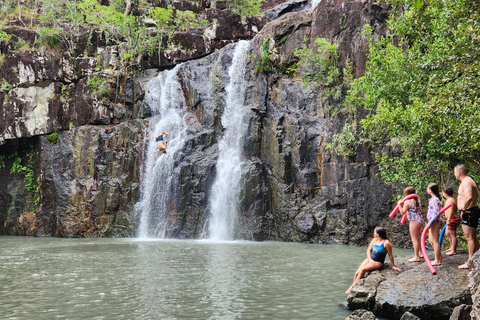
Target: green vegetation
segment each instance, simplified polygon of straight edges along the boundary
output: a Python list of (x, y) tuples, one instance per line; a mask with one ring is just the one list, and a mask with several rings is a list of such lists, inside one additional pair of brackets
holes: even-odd
[(87, 83), (88, 86), (92, 89), (93, 93), (93, 95), (100, 99), (106, 96), (111, 93), (111, 88), (108, 84), (106, 79), (105, 78), (101, 78), (97, 76), (93, 76)]
[(46, 136), (47, 140), (54, 144), (58, 143), (57, 142), (58, 136), (60, 132), (58, 131), (56, 131)]
[(260, 11), (263, 3), (263, 0), (228, 0), (227, 3), (228, 8), (234, 12), (235, 13), (241, 16), (256, 16), (260, 15)]
[[(172, 37), (175, 32), (187, 29), (191, 27), (209, 26), (210, 22), (191, 11), (174, 10), (171, 6), (165, 8), (154, 7), (146, 0), (131, 0), (134, 10), (122, 0), (112, 0), (108, 6), (101, 5), (98, 0), (34, 0), (22, 2), (14, 0), (0, 0), (0, 20), (17, 19), (21, 20), (26, 27), (35, 28), (39, 35), (35, 45), (40, 47), (52, 49), (60, 46), (68, 51), (74, 56), (79, 55), (77, 46), (78, 38), (88, 35), (87, 45), (91, 43), (92, 37), (95, 32), (104, 36), (108, 45), (118, 45), (118, 64), (112, 67), (126, 73), (137, 70), (140, 66), (142, 57), (153, 54), (157, 49), (159, 58), (162, 51), (172, 47)], [(263, 0), (229, 0), (226, 5), (234, 12), (243, 16), (260, 14), (261, 5)], [(21, 39), (14, 43), (15, 50), (23, 50), (30, 46)], [(11, 36), (4, 31), (0, 31), (0, 41), (9, 41)], [(155, 28), (146, 25), (147, 18), (153, 19), (156, 24)], [(31, 19), (29, 24), (26, 19)]]
[(323, 38), (317, 38), (315, 42), (317, 46), (315, 49), (311, 49), (306, 46), (305, 47), (296, 49), (295, 55), (300, 58), (299, 62), (302, 72), (302, 79), (305, 86), (314, 84), (320, 86), (324, 97), (325, 102), (327, 99), (340, 100), (343, 84), (342, 72), (339, 66), (339, 56), (336, 45)]
[(353, 140), (347, 135), (354, 134), (359, 142), (369, 141), (381, 151), (377, 153), (381, 175), (386, 181), (415, 186), (419, 190), (424, 190), (428, 182), (436, 182), (442, 185), (453, 182), (453, 167), (458, 163), (465, 163), (476, 179), (480, 173), (480, 65), (480, 2), (471, 0), (454, 0), (446, 2), (442, 0), (416, 1), (412, 7), (410, 0), (389, 1), (397, 8), (402, 5), (404, 10), (393, 9), (389, 22), (390, 34), (380, 39), (374, 39), (370, 26), (365, 31), (370, 43), (370, 53), (364, 76), (354, 81), (345, 104), (357, 108), (364, 108), (370, 113), (356, 126), (355, 118), (350, 121), (351, 131), (339, 134), (348, 142)]
[(256, 72), (260, 73), (267, 74), (274, 72), (276, 69), (272, 61), (271, 60), (269, 52), (269, 47), (270, 41), (274, 39), (271, 35), (270, 37), (268, 37), (263, 41), (261, 51), (262, 49), (262, 54), (260, 60), (257, 61), (255, 67)]
[[(299, 59), (298, 64), (304, 86), (312, 85), (317, 87), (321, 90), (322, 100), (330, 109), (334, 113), (342, 111), (347, 115), (348, 120), (343, 129), (345, 136), (334, 137), (333, 144), (325, 144), (328, 148), (333, 149), (347, 156), (353, 155), (355, 137), (350, 134), (352, 125), (349, 122), (354, 122), (355, 114), (348, 106), (344, 105), (342, 101), (344, 94), (351, 84), (353, 80), (353, 69), (351, 61), (347, 59), (343, 70), (340, 65), (340, 57), (336, 45), (323, 38), (317, 38), (314, 43), (317, 45), (313, 48), (305, 47), (296, 49), (295, 54)], [(306, 43), (311, 39), (305, 38)]]
[[(14, 160), (10, 172), (13, 174), (18, 174), (24, 176), (26, 184), (26, 189), (31, 193), (32, 197), (29, 201), (29, 205), (31, 205), (33, 211), (33, 206), (39, 202), (40, 190), (40, 186), (36, 178), (35, 173), (35, 152), (31, 146), (30, 149), (26, 154), (25, 158), (27, 163), (26, 165), (22, 165), (22, 159), (16, 151), (7, 157)], [(5, 166), (5, 156), (1, 156), (4, 157), (0, 161), (0, 168)]]
[(13, 89), (13, 85), (8, 82), (4, 77), (1, 82), (1, 86), (0, 90), (4, 92), (4, 93), (8, 93), (9, 92)]
[(39, 34), (39, 38), (36, 40), (36, 44), (37, 44), (41, 47), (54, 48), (58, 47), (61, 41), (61, 37), (60, 35), (62, 31), (58, 26), (54, 29), (47, 27), (42, 27), (38, 29)]

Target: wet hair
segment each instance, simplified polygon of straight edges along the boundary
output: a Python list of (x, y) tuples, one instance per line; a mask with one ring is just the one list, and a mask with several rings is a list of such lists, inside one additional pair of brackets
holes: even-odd
[(386, 231), (387, 230), (383, 227), (380, 226), (376, 227), (374, 231), (383, 239), (388, 239)]
[(430, 189), (439, 199), (440, 197), (439, 192), (439, 188), (437, 184), (435, 183), (431, 183), (428, 185), (428, 189)]
[(451, 187), (447, 187), (442, 190), (442, 191), (449, 196), (453, 196), (453, 188)]
[(466, 166), (462, 164), (459, 164), (455, 166), (454, 170), (456, 170), (458, 172), (464, 174), (462, 175), (466, 175), (468, 174), (468, 170)]
[[(406, 196), (411, 194), (415, 194), (416, 192), (415, 188), (414, 188), (410, 186), (404, 189), (404, 195)], [(413, 198), (417, 207), (419, 204), (418, 198)]]

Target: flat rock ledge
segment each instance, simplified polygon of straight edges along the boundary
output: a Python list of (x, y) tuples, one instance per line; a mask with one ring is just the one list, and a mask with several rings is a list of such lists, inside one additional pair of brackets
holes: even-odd
[[(390, 263), (386, 263), (384, 269), (371, 272), (357, 283), (347, 298), (347, 308), (352, 310), (363, 309), (371, 311), (377, 316), (388, 319), (400, 319), (407, 311), (423, 320), (436, 319), (449, 319), (453, 312), (454, 308), (463, 304), (472, 305), (472, 296), (469, 289), (469, 270), (461, 270), (456, 267), (468, 260), (467, 252), (459, 250), (459, 254), (452, 256), (447, 256), (443, 253), (445, 260), (442, 265), (435, 267), (436, 275), (432, 275), (424, 261), (416, 263), (407, 262), (408, 258), (395, 257), (396, 265), (403, 271), (399, 272), (392, 269)], [(428, 255), (433, 261), (433, 251)]]

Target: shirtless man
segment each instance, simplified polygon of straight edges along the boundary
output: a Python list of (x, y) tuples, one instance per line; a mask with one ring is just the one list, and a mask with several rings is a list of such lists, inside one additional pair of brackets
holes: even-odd
[(152, 155), (152, 157), (158, 152), (162, 152), (165, 154), (166, 154), (167, 142), (166, 135), (168, 135), (169, 134), (165, 132), (161, 132), (161, 134), (155, 137), (155, 139), (157, 143), (158, 150), (154, 151)]
[[(478, 195), (479, 197), (479, 191), (475, 182), (467, 174), (467, 169), (464, 164), (460, 164), (455, 167), (454, 172), (456, 179), (461, 181), (458, 191), (457, 203), (459, 211), (459, 215), (462, 220), (462, 227), (468, 247), (469, 260), (479, 248), (479, 243), (477, 235), (478, 220), (480, 216), (480, 210), (477, 205)], [(468, 269), (467, 261), (463, 264), (457, 267), (461, 269)]]

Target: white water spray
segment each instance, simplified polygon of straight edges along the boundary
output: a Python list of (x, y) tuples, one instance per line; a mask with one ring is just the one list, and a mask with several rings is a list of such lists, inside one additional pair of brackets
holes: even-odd
[[(177, 74), (179, 66), (171, 70), (162, 72), (146, 85), (145, 101), (152, 110), (154, 116), (150, 121), (150, 131), (147, 137), (148, 145), (141, 189), (141, 199), (135, 206), (136, 214), (140, 216), (140, 221), (138, 231), (138, 238), (156, 237), (163, 238), (166, 232), (172, 188), (174, 154), (184, 146), (186, 134), (186, 124), (183, 111), (185, 102)], [(157, 148), (155, 137), (163, 131), (168, 132), (167, 139), (167, 154), (156, 153), (152, 158), (152, 154)]]
[(235, 226), (235, 221), (238, 214), (238, 198), (241, 190), (240, 181), (241, 176), (245, 163), (243, 157), (243, 143), (247, 128), (247, 123), (246, 119), (247, 109), (244, 105), (246, 84), (245, 76), (246, 54), (250, 41), (240, 41), (236, 46), (232, 62), (228, 72), (230, 81), (226, 89), (227, 94), (225, 110), (221, 120), (224, 128), (224, 134), (219, 143), (219, 155), (216, 167), (216, 176), (215, 181), (212, 187), (212, 196), (210, 200), (211, 214), (209, 232), (211, 240), (232, 240)]
[(310, 5), (310, 10), (312, 10), (316, 8), (316, 6), (323, 0), (311, 0)]

